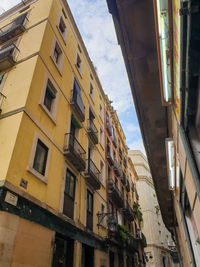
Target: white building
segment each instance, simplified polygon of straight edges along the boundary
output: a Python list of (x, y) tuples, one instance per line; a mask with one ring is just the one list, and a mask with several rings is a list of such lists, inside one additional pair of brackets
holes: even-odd
[(143, 227), (142, 232), (145, 234), (147, 242), (147, 246), (145, 249), (146, 258), (149, 260), (146, 264), (147, 267), (166, 267), (179, 266), (179, 264), (174, 264), (172, 259), (171, 254), (176, 255), (176, 253), (173, 254), (173, 249), (175, 252), (175, 245), (171, 237), (170, 232), (166, 228), (163, 222), (161, 215), (159, 206), (156, 195), (152, 178), (147, 159), (141, 151), (135, 150), (129, 150), (129, 156), (134, 164), (134, 166), (138, 176), (138, 179), (136, 183), (136, 187), (139, 197), (139, 201), (143, 215)]

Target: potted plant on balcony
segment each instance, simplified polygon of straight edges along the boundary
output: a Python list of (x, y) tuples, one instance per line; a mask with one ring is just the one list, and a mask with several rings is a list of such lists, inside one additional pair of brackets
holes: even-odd
[(118, 227), (118, 234), (119, 240), (123, 247), (125, 247), (128, 241), (129, 237), (129, 233), (124, 225), (122, 225), (118, 224), (117, 229)]

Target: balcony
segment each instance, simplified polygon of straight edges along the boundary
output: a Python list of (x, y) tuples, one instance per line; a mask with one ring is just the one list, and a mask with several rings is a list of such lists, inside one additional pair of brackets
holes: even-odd
[(119, 155), (122, 160), (122, 151), (120, 147), (119, 148)]
[(127, 161), (125, 157), (125, 155), (123, 159), (124, 165), (125, 169), (127, 166)]
[(107, 147), (107, 159), (110, 164), (110, 165), (114, 165), (114, 158), (113, 153), (112, 153), (110, 148), (108, 149)]
[(112, 129), (109, 121), (107, 119), (106, 124), (106, 126), (108, 134), (111, 136), (112, 134)]
[(126, 184), (126, 179), (127, 181), (125, 173), (123, 172), (122, 171), (121, 181), (125, 186)]
[(128, 180), (127, 180), (126, 184), (126, 188), (127, 192), (130, 192), (130, 184)]
[(9, 68), (10, 68), (15, 65), (16, 61), (16, 57), (19, 50), (14, 43), (13, 43), (2, 47), (0, 50), (0, 71), (3, 71)]
[(145, 235), (139, 230), (138, 230), (136, 234), (136, 236), (139, 242), (141, 242), (141, 244), (143, 247), (147, 247), (147, 243)]
[(117, 176), (121, 177), (122, 175), (122, 171), (120, 167), (120, 166), (116, 160), (114, 160), (114, 171)]
[(115, 136), (112, 136), (112, 140), (115, 147), (117, 148), (117, 141)]
[(27, 13), (25, 13), (15, 19), (10, 23), (6, 25), (1, 28), (0, 29), (0, 44), (1, 44), (7, 41), (20, 34), (26, 30), (25, 25), (27, 21)]
[(0, 92), (0, 115), (2, 111), (2, 105), (5, 98), (6, 100), (6, 96)]
[(133, 182), (131, 184), (131, 188), (134, 193), (135, 190), (135, 186)]
[(101, 186), (100, 177), (100, 172), (94, 163), (91, 159), (88, 159), (87, 162), (87, 171), (85, 173), (85, 178), (89, 185), (90, 184), (93, 188), (95, 190), (99, 190)]
[(71, 133), (67, 133), (66, 135), (65, 133), (65, 141), (63, 151), (64, 149), (64, 156), (74, 165), (77, 170), (81, 172), (81, 171), (85, 170), (86, 165), (85, 158), (86, 153), (85, 151), (77, 140)]
[(112, 179), (109, 179), (109, 195), (114, 202), (115, 203), (121, 208), (123, 207), (124, 203), (123, 196), (122, 194)]
[(128, 218), (129, 221), (133, 221), (135, 217), (135, 214), (133, 210), (130, 206), (127, 200), (126, 200), (124, 204), (124, 206), (123, 211), (126, 218)]
[(129, 235), (129, 237), (127, 241), (127, 246), (126, 244), (127, 249), (131, 251), (134, 250), (138, 250), (138, 240), (131, 235)]
[(87, 130), (88, 134), (93, 142), (94, 144), (98, 144), (98, 131), (92, 120), (88, 119), (88, 125)]
[(76, 114), (79, 120), (82, 122), (85, 120), (85, 109), (80, 92), (80, 88), (78, 84), (75, 79), (74, 83), (74, 87), (71, 94), (71, 98), (70, 103), (73, 110)]

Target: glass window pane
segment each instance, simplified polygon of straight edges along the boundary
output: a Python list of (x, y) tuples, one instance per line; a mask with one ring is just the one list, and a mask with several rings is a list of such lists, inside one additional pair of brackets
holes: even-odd
[(47, 159), (48, 149), (39, 139), (37, 144), (35, 156), (34, 160), (33, 167), (33, 168), (43, 175), (45, 174), (46, 163)]
[(74, 178), (71, 174), (70, 176), (69, 189), (69, 194), (73, 199), (74, 197), (74, 192), (75, 186), (74, 182), (75, 182)]

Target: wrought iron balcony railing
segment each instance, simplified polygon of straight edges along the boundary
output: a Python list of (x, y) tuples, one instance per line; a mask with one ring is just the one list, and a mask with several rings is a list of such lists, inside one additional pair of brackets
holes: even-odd
[(130, 184), (127, 178), (126, 184), (126, 188), (127, 192), (130, 192)]
[(90, 137), (94, 144), (98, 144), (98, 131), (92, 120), (88, 119), (88, 124), (87, 131)]
[(120, 166), (117, 161), (118, 160), (114, 160), (114, 171), (117, 176), (121, 177), (122, 175), (122, 171)]
[(112, 152), (110, 151), (112, 151), (109, 146), (109, 149), (107, 146), (107, 158), (108, 162), (112, 165), (114, 165), (114, 157)]
[(79, 86), (76, 80), (74, 82), (74, 86), (72, 91), (71, 94), (71, 99), (70, 103), (72, 108), (77, 115), (78, 118), (82, 123), (85, 119), (85, 109), (82, 99), (80, 92), (79, 94), (80, 90)]
[(100, 172), (99, 170), (91, 159), (88, 159), (87, 162), (87, 168), (85, 174), (85, 178), (88, 183), (96, 190), (99, 190), (101, 186), (100, 177)]
[(112, 136), (112, 140), (115, 147), (117, 147), (117, 141), (115, 136)]
[(124, 165), (125, 169), (127, 166), (127, 161), (125, 155), (123, 159)]
[(126, 179), (127, 181), (126, 176), (126, 175), (123, 171), (122, 173), (121, 180), (124, 185), (126, 185)]
[(16, 58), (19, 51), (19, 50), (14, 43), (10, 43), (12, 44), (7, 44), (7, 45), (2, 47), (0, 50), (0, 71), (6, 70), (7, 69), (13, 66), (16, 62)]
[(122, 160), (122, 151), (120, 147), (119, 148), (119, 155)]
[(124, 199), (122, 194), (115, 183), (114, 183), (113, 179), (110, 178), (109, 181), (109, 186), (110, 196), (117, 205), (121, 208), (124, 206)]
[(65, 136), (64, 149), (63, 147), (65, 157), (75, 166), (78, 171), (82, 171), (85, 170), (86, 164), (85, 158), (86, 152), (74, 136), (70, 133), (66, 133)]
[(21, 15), (13, 20), (13, 21), (6, 25), (1, 28), (0, 29), (0, 44), (1, 44), (9, 40), (25, 31), (26, 29), (25, 25), (28, 19), (27, 18), (27, 13), (25, 13)]
[(125, 215), (128, 219), (129, 221), (133, 221), (135, 217), (135, 214), (133, 210), (129, 204), (127, 200), (126, 200), (124, 204), (124, 208), (123, 211)]
[(2, 111), (2, 105), (5, 98), (6, 100), (6, 96), (0, 92), (0, 115)]

